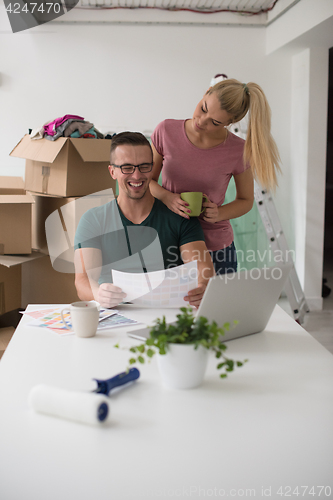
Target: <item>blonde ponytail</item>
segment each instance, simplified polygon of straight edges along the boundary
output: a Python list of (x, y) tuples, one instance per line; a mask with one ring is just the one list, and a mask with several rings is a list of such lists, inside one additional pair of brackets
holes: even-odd
[(274, 190), (278, 184), (277, 179), (277, 172), (281, 172), (279, 164), (280, 158), (277, 146), (271, 134), (271, 111), (266, 98), (261, 88), (256, 84), (251, 82), (247, 84), (250, 98), (249, 123), (247, 136), (244, 151), (244, 161), (249, 163), (253, 170), (254, 175), (263, 188)]
[(276, 144), (271, 134), (271, 111), (268, 103), (263, 91), (260, 86), (252, 82), (244, 84), (234, 79), (229, 79), (218, 83), (209, 89), (208, 94), (216, 93), (222, 109), (226, 111), (233, 116), (233, 122), (235, 123), (241, 120), (249, 110), (249, 119), (247, 136), (244, 149), (244, 163), (249, 163), (256, 179), (263, 187), (269, 190), (274, 190), (278, 184), (277, 179), (277, 172), (282, 172), (279, 165), (280, 159), (278, 149)]

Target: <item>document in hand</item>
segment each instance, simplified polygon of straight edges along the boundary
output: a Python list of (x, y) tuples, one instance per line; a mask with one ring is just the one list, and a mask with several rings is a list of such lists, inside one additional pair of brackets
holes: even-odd
[(198, 284), (198, 276), (197, 261), (193, 261), (186, 264), (168, 269), (146, 273), (128, 273), (112, 270), (112, 278), (113, 284), (121, 288), (127, 294), (126, 301), (140, 306), (156, 308), (165, 307), (181, 307), (185, 305), (184, 298), (191, 289), (197, 288)]

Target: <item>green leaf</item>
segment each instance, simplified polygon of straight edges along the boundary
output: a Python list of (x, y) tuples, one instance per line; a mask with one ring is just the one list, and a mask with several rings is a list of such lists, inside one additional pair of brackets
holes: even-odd
[(115, 348), (119, 348), (119, 344), (115, 344), (114, 346)]
[[(238, 323), (238, 320), (232, 323), (226, 322), (222, 329), (215, 321), (209, 322), (207, 318), (202, 316), (194, 318), (192, 308), (183, 306), (180, 310), (175, 323), (171, 324), (167, 324), (165, 316), (156, 319), (150, 329), (150, 336), (142, 345), (130, 347), (129, 351), (133, 353), (139, 353), (138, 358), (130, 358), (129, 365), (137, 362), (142, 363), (149, 360), (158, 352), (164, 356), (168, 351), (169, 345), (173, 343), (178, 344), (192, 344), (194, 349), (198, 349), (200, 345), (214, 352), (216, 358), (223, 362), (218, 364), (217, 368), (227, 372), (233, 371), (235, 366), (241, 367), (248, 360), (242, 361), (234, 361), (225, 357), (224, 351), (228, 348), (221, 340), (221, 336), (224, 335), (224, 329), (228, 330)], [(228, 374), (222, 373), (220, 377), (225, 378)], [(115, 347), (119, 347), (119, 343)]]

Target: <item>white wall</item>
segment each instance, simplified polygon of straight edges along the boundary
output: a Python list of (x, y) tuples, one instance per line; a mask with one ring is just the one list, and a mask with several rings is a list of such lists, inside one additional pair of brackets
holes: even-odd
[[(267, 54), (278, 53), (285, 54), (286, 60), (290, 62), (292, 69), (290, 115), (286, 117), (291, 123), (290, 148), (290, 174), (288, 178), (289, 186), (283, 186), (291, 199), (291, 226), (296, 254), (296, 268), (309, 305), (312, 309), (320, 309), (322, 305), (321, 291), (322, 287), (323, 250), (325, 201), (328, 82), (328, 49), (333, 46), (333, 3), (329, 0), (319, 0), (315, 2), (308, 0), (302, 0), (298, 4), (266, 29), (267, 43)], [(281, 190), (277, 195), (277, 205), (281, 207)]]
[(306, 208), (308, 181), (308, 158), (309, 122), (309, 105), (310, 95), (309, 91), (310, 81), (310, 49), (305, 50), (292, 57), (292, 88), (291, 111), (291, 141), (293, 145), (291, 152), (291, 164), (293, 168), (291, 172), (292, 204), (294, 216), (297, 221), (294, 228), (295, 242), (295, 249), (297, 256), (297, 270), (300, 281), (304, 284), (305, 274), (305, 262), (306, 220)]
[[(293, 43), (298, 39), (307, 34), (314, 28), (319, 26), (333, 16), (333, 4), (332, 0), (302, 0), (269, 26), (266, 31), (267, 33), (266, 52), (269, 54), (278, 49)], [(311, 40), (311, 44), (321, 43), (326, 37), (326, 40), (332, 40), (332, 34), (328, 31), (321, 29), (316, 32), (316, 36)]]
[[(49, 120), (68, 113), (78, 114), (93, 122), (101, 131), (125, 129), (142, 130), (152, 130), (162, 120), (169, 117), (180, 118), (191, 117), (196, 104), (208, 87), (211, 79), (217, 73), (222, 72), (245, 81), (254, 80), (265, 85), (264, 56), (264, 28), (122, 25), (62, 25), (50, 23), (24, 32), (12, 34), (8, 25), (8, 33), (0, 33), (0, 46), (7, 49), (0, 52), (0, 71), (2, 75), (0, 90), (1, 123), (0, 146), (0, 175), (22, 175), (23, 160), (10, 158), (8, 154), (28, 128), (34, 128)], [(1, 12), (2, 25), (6, 14)]]
[(291, 153), (292, 177), (291, 187), (295, 225), (295, 247), (297, 258), (297, 271), (304, 289), (310, 307), (317, 309), (322, 307), (321, 288), (321, 282), (317, 279), (322, 273), (325, 200), (326, 148), (327, 97), (328, 93), (328, 51), (323, 48), (308, 48), (292, 56), (293, 69), (292, 88), (292, 129), (291, 140), (292, 144)]
[[(245, 82), (255, 81), (264, 88), (273, 111), (273, 132), (279, 146), (283, 164), (287, 163), (289, 158), (289, 132), (285, 117), (289, 110), (288, 97), (290, 93), (290, 69), (285, 67), (285, 59), (279, 54), (265, 57), (265, 28), (256, 27), (160, 25), (71, 25), (51, 23), (20, 33), (12, 34), (5, 13), (0, 14), (0, 46), (6, 47), (6, 51), (0, 52), (0, 70), (2, 77), (0, 88), (0, 105), (5, 121), (0, 122), (0, 175), (24, 175), (24, 160), (8, 157), (9, 153), (28, 128), (34, 128), (53, 118), (69, 113), (79, 114), (92, 121), (101, 131), (129, 129), (151, 131), (162, 119), (191, 117), (196, 104), (208, 87), (211, 79), (215, 74), (221, 72)], [(279, 92), (275, 92), (272, 83), (279, 81)], [(289, 200), (286, 196), (285, 202), (289, 207)], [(284, 125), (278, 125), (281, 119)]]
[(328, 50), (323, 47), (315, 47), (310, 49), (309, 110), (308, 175), (307, 204), (307, 231), (305, 243), (306, 252), (305, 266), (304, 291), (307, 296), (310, 307), (322, 309), (322, 281), (317, 278), (322, 276), (324, 247), (324, 228), (326, 173), (327, 125), (328, 101), (328, 63), (329, 57)]

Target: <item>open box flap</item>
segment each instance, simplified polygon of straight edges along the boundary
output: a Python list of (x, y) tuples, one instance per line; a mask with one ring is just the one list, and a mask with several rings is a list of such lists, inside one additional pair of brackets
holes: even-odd
[(110, 162), (110, 157), (111, 139), (93, 139), (71, 138), (70, 140), (73, 145), (79, 154), (83, 161), (88, 162)]
[(0, 204), (21, 204), (34, 203), (34, 201), (33, 197), (29, 194), (24, 194), (26, 195), (0, 195)]
[(23, 178), (21, 177), (1, 176), (0, 179), (0, 195), (5, 194), (18, 194), (23, 195), (25, 194), (24, 183)]
[(44, 257), (46, 255), (36, 251), (32, 251), (32, 253), (28, 255), (0, 255), (0, 266), (4, 266), (8, 268), (23, 264), (23, 263), (38, 259)]
[(61, 137), (54, 141), (52, 141), (45, 139), (36, 140), (32, 140), (29, 135), (25, 135), (21, 140), (10, 153), (10, 157), (11, 156), (22, 158), (35, 161), (39, 161), (49, 163), (53, 163), (57, 156), (61, 150), (66, 144), (67, 138)]

